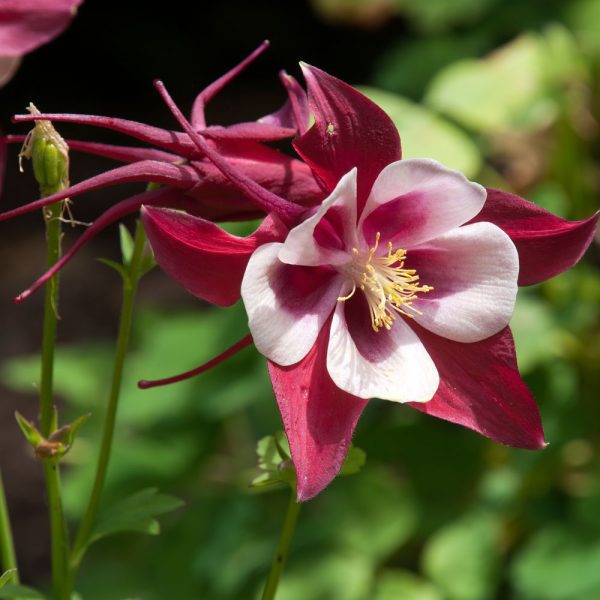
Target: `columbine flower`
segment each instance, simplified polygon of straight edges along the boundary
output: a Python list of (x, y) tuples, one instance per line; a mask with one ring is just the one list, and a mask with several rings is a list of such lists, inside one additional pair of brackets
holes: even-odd
[[(67, 140), (70, 151), (83, 151), (127, 163), (39, 200), (1, 214), (2, 221), (68, 198), (72, 199), (88, 191), (122, 183), (143, 182), (162, 184), (160, 188), (137, 194), (114, 205), (96, 220), (58, 262), (16, 300), (21, 300), (37, 289), (67, 262), (91, 238), (110, 224), (139, 209), (142, 205), (170, 207), (201, 217), (204, 248), (208, 256), (221, 252), (219, 248), (229, 240), (231, 245), (240, 248), (241, 271), (258, 243), (281, 238), (270, 219), (252, 236), (241, 244), (209, 221), (256, 218), (268, 212), (271, 206), (249, 201), (215, 166), (185, 133), (160, 129), (141, 123), (109, 117), (67, 114), (35, 114), (15, 116), (14, 121), (21, 122), (48, 120), (96, 126), (110, 129), (158, 147), (154, 148), (122, 146)], [(284, 195), (294, 203), (306, 206), (317, 204), (324, 196), (307, 165), (268, 146), (261, 142), (283, 140), (307, 129), (309, 117), (305, 94), (296, 81), (283, 72), (280, 77), (289, 97), (281, 109), (256, 121), (239, 123), (226, 127), (206, 125), (205, 106), (219, 91), (268, 47), (266, 41), (243, 61), (201, 92), (194, 102), (191, 119), (194, 129), (208, 138), (211, 147), (217, 150), (240, 171), (276, 194)], [(239, 287), (233, 300), (227, 295), (219, 300), (216, 295), (222, 295), (219, 287), (206, 298), (221, 304), (231, 304), (239, 298)], [(26, 136), (7, 136), (6, 141), (22, 143)]]
[(0, 87), (4, 86), (11, 79), (18, 68), (23, 56), (40, 46), (49, 42), (60, 34), (68, 26), (76, 12), (82, 0), (38, 0), (34, 2), (23, 0), (3, 0), (0, 4)]
[[(484, 188), (431, 160), (401, 160), (399, 133), (385, 113), (353, 88), (318, 69), (304, 65), (311, 111), (316, 119), (313, 127), (293, 143), (329, 195), (318, 209), (298, 220), (283, 243), (267, 243), (256, 248), (243, 277), (242, 292), (255, 345), (269, 360), (269, 370), (297, 474), (299, 500), (308, 500), (327, 486), (339, 471), (358, 418), (370, 398), (378, 397), (405, 403), (424, 412), (470, 428), (498, 442), (522, 448), (539, 449), (545, 445), (540, 416), (533, 397), (519, 376), (512, 337), (507, 324), (514, 306), (517, 285), (536, 284), (576, 264), (592, 240), (599, 215), (581, 222), (568, 222), (513, 194)], [(201, 227), (191, 215), (183, 222), (175, 212), (149, 208), (143, 214), (158, 263), (189, 289), (200, 286), (204, 273), (193, 257), (202, 255)], [(196, 136), (163, 89), (159, 87), (172, 110), (197, 146), (245, 193), (272, 202), (275, 211), (288, 209), (282, 198), (279, 205)], [(195, 372), (200, 372), (248, 344), (249, 337)]]

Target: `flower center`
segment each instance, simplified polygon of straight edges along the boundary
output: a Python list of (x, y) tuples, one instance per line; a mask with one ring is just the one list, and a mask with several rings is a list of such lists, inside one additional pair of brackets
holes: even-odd
[(419, 277), (415, 269), (405, 269), (404, 265), (407, 252), (403, 249), (393, 249), (391, 241), (388, 245), (388, 253), (384, 256), (376, 256), (381, 233), (377, 232), (374, 246), (367, 252), (361, 252), (356, 248), (352, 249), (353, 260), (347, 265), (343, 269), (353, 282), (353, 288), (347, 296), (339, 297), (338, 301), (346, 301), (353, 296), (357, 288), (363, 291), (369, 308), (373, 330), (377, 332), (383, 327), (389, 330), (398, 314), (413, 318), (415, 314), (422, 314), (412, 305), (419, 291), (425, 293), (434, 289), (430, 285), (419, 285)]

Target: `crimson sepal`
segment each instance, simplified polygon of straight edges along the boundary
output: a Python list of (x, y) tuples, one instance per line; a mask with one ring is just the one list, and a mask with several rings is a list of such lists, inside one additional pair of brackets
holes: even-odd
[(300, 502), (310, 500), (325, 488), (337, 475), (345, 459), (358, 420), (368, 401), (358, 398), (339, 389), (332, 381), (326, 366), (327, 345), (329, 341), (330, 321), (322, 329), (316, 342), (305, 358), (296, 364), (284, 367), (269, 361), (268, 366), (275, 395), (282, 418), (297, 476), (297, 497)]
[(245, 238), (231, 235), (212, 222), (184, 213), (164, 208), (144, 206), (142, 210), (142, 219), (157, 262), (166, 273), (191, 293), (199, 298), (220, 306), (230, 306), (239, 299), (241, 282), (247, 263), (251, 255), (259, 245), (283, 239), (288, 231), (274, 216), (268, 216), (253, 234)]
[(314, 125), (303, 135), (295, 140), (294, 147), (300, 155), (311, 167), (328, 191), (332, 191), (340, 179), (354, 167), (358, 167), (358, 214), (361, 211), (374, 181), (385, 166), (401, 158), (401, 146), (398, 132), (393, 122), (381, 108), (351, 86), (315, 67), (302, 65), (308, 89), (309, 107), (315, 119)]
[(432, 358), (440, 374), (440, 384), (434, 397), (427, 403), (410, 403), (411, 406), (425, 413), (469, 428), (502, 444), (527, 449), (540, 449), (545, 447), (544, 435), (539, 411), (532, 395), (519, 374), (512, 334), (508, 327), (493, 336), (479, 342), (465, 344), (449, 340), (436, 335), (413, 323), (417, 334)]
[(559, 274), (575, 265), (583, 255), (594, 238), (600, 212), (583, 221), (570, 221), (563, 219), (516, 195), (496, 189), (488, 189), (488, 196), (483, 209), (471, 222), (486, 221), (493, 223), (506, 232), (516, 246), (519, 256), (519, 275), (518, 284), (522, 286), (536, 284)]

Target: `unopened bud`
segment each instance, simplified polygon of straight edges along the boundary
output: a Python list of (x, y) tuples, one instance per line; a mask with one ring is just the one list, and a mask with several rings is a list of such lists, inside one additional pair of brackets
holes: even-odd
[(15, 417), (28, 442), (34, 449), (36, 457), (40, 459), (60, 458), (68, 452), (73, 444), (79, 429), (85, 422), (89, 418), (89, 414), (81, 416), (71, 423), (63, 426), (57, 429), (46, 439), (40, 432), (33, 423), (26, 420), (23, 416), (16, 412)]
[[(31, 159), (35, 178), (39, 185), (42, 196), (47, 196), (67, 188), (69, 184), (68, 176), (69, 166), (69, 149), (67, 143), (58, 133), (50, 121), (36, 121), (34, 128), (29, 133), (19, 155), (20, 165), (22, 171), (22, 158)], [(36, 115), (42, 114), (31, 102), (28, 109), (31, 114)]]

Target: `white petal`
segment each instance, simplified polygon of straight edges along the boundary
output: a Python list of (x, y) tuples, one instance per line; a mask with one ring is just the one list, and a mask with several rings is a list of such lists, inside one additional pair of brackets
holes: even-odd
[(439, 386), (439, 377), (435, 365), (418, 337), (400, 316), (388, 331), (383, 329), (378, 332), (372, 331), (369, 313), (365, 302), (360, 307), (360, 318), (364, 317), (364, 323), (359, 327), (352, 325), (348, 326), (345, 303), (339, 302), (333, 317), (327, 356), (327, 368), (334, 383), (342, 390), (364, 399), (375, 397), (400, 402), (426, 402), (432, 398)]
[(394, 247), (407, 248), (435, 238), (467, 222), (481, 211), (487, 195), (485, 188), (466, 179), (460, 172), (450, 169), (431, 159), (408, 159), (392, 163), (382, 170), (374, 184), (359, 223), (359, 230), (363, 233), (367, 246), (372, 246), (377, 231), (381, 232), (381, 239), (385, 242), (391, 241)]
[[(342, 264), (348, 261), (348, 252), (356, 243), (356, 203), (357, 199), (356, 182), (357, 169), (355, 168), (342, 177), (329, 197), (324, 200), (316, 213), (289, 232), (279, 255), (280, 260), (284, 263), (311, 266), (329, 264)], [(315, 230), (326, 225), (333, 234), (333, 238), (337, 243), (328, 247), (318, 243), (315, 237)], [(322, 222), (324, 217), (332, 217), (335, 212), (335, 219), (328, 219), (329, 223)]]
[(259, 247), (251, 256), (241, 286), (241, 294), (249, 319), (249, 327), (258, 350), (269, 359), (282, 366), (294, 364), (306, 355), (316, 340), (322, 326), (332, 312), (343, 283), (343, 276), (323, 269), (283, 264), (278, 258), (282, 243), (270, 243)]
[(513, 314), (517, 291), (519, 264), (516, 248), (506, 233), (492, 223), (481, 222), (461, 227), (426, 244), (408, 251), (406, 266), (417, 270), (421, 284), (433, 286), (433, 291), (419, 295), (413, 306), (424, 314), (415, 316), (418, 323), (436, 334), (454, 341), (470, 343), (490, 337), (505, 327)]

